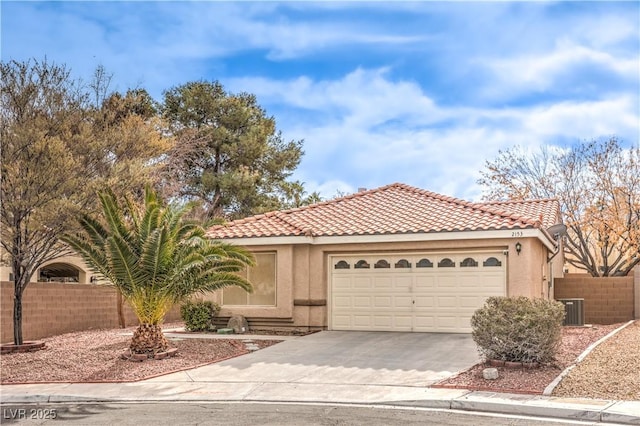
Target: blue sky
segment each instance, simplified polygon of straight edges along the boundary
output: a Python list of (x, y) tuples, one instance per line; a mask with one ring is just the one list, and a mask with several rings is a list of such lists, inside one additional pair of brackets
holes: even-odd
[(304, 139), (305, 156), (294, 176), (324, 196), (399, 182), (466, 199), (478, 199), (482, 192), (476, 182), (485, 160), (494, 158), (499, 150), (519, 145), (531, 150), (543, 144), (565, 147), (575, 142), (614, 135), (636, 145), (640, 137), (640, 4), (636, 2), (323, 2), (13, 2), (1, 1), (1, 59), (44, 58), (70, 66), (74, 76), (88, 79), (99, 64), (114, 74), (112, 89), (145, 88), (159, 101), (164, 90), (194, 80), (218, 80), (231, 92), (249, 91), (275, 120), (286, 139)]

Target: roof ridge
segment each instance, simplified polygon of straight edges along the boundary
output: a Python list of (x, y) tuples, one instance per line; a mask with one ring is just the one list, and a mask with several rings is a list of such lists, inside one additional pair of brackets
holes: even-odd
[(513, 204), (532, 203), (545, 202), (554, 201), (559, 202), (559, 198), (549, 197), (548, 198), (536, 199), (514, 200), (502, 200), (488, 201), (478, 202), (478, 204), (490, 205), (501, 204)]

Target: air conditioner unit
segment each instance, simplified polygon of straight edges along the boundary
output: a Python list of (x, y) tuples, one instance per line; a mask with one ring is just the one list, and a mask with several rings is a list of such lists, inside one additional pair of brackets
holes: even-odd
[(572, 298), (570, 299), (557, 299), (564, 305), (565, 311), (565, 317), (562, 325), (569, 326), (584, 326), (584, 298)]

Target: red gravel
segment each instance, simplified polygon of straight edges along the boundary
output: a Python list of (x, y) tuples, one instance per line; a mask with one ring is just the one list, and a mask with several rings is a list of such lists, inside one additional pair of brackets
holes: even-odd
[(482, 390), (513, 393), (542, 394), (544, 390), (562, 371), (576, 361), (577, 357), (588, 347), (623, 324), (588, 327), (563, 327), (562, 334), (562, 340), (554, 363), (533, 369), (496, 367), (499, 373), (499, 378), (495, 380), (487, 380), (483, 378), (482, 373), (483, 369), (489, 367), (484, 363), (478, 364), (454, 377), (446, 379), (433, 386), (435, 387), (458, 388), (476, 390)]
[[(120, 356), (128, 347), (131, 336), (124, 334), (132, 332), (134, 328), (123, 329), (99, 330), (70, 333), (45, 339), (46, 349), (34, 352), (9, 354), (0, 356), (0, 378), (2, 384), (19, 383), (72, 382), (124, 382), (136, 381), (219, 361), (248, 353), (241, 340), (227, 339), (197, 339), (169, 340), (171, 346), (178, 348), (177, 356), (160, 360), (149, 360), (142, 362), (133, 362), (120, 359)], [(262, 348), (278, 343), (278, 341), (255, 340), (254, 344)], [(163, 328), (172, 328), (183, 324), (166, 324)]]

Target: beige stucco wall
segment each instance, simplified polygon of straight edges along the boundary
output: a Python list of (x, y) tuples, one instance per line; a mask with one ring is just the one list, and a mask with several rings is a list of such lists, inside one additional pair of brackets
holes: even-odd
[[(538, 238), (504, 238), (501, 239), (380, 243), (336, 244), (314, 245), (306, 244), (275, 246), (256, 246), (247, 248), (255, 252), (264, 251), (277, 252), (277, 280), (276, 307), (257, 307), (245, 306), (223, 307), (219, 315), (225, 317), (235, 314), (244, 315), (251, 321), (267, 324), (270, 317), (274, 319), (273, 325), (318, 328), (326, 328), (328, 311), (329, 256), (339, 254), (353, 254), (371, 252), (431, 251), (508, 250), (507, 263), (507, 296), (525, 296), (533, 298), (550, 297), (549, 285), (551, 276), (549, 266), (546, 260), (549, 254), (547, 249)], [(558, 255), (554, 260), (554, 276), (559, 277), (562, 273), (562, 255)], [(221, 304), (221, 294), (212, 294), (209, 299)], [(517, 241), (523, 246), (518, 256), (515, 247)]]

